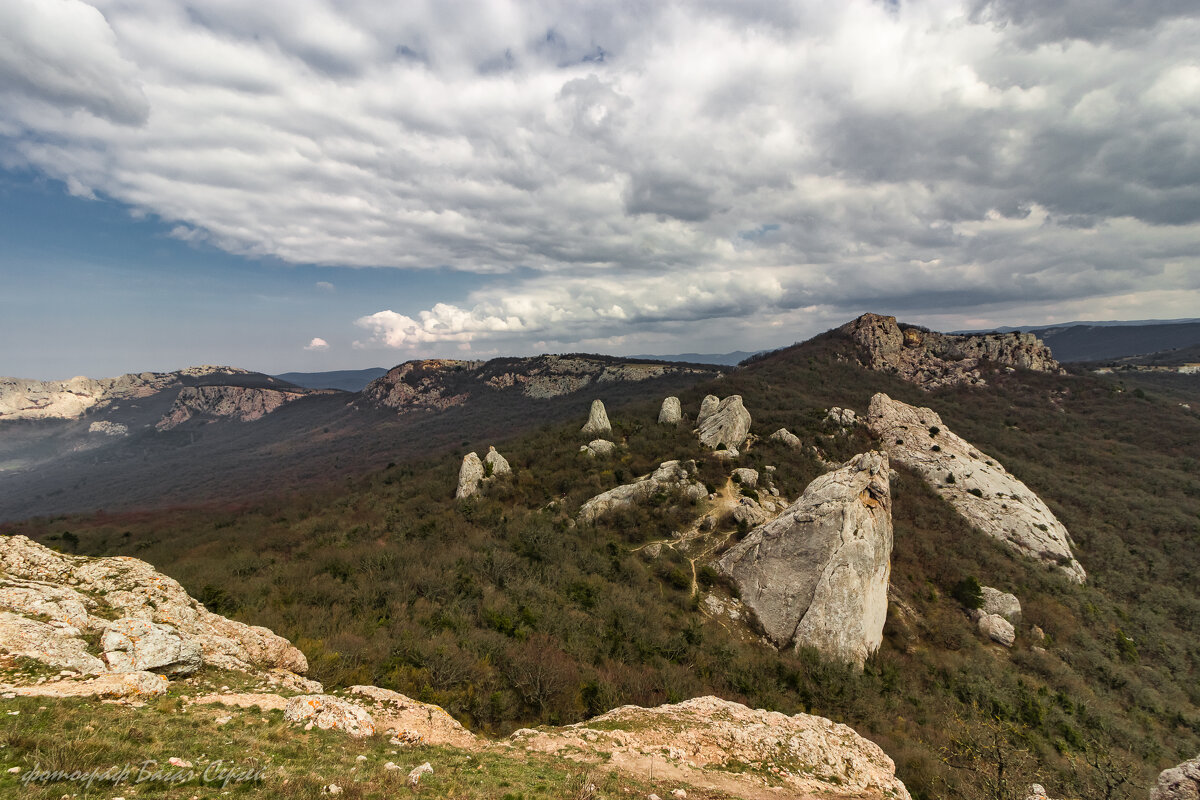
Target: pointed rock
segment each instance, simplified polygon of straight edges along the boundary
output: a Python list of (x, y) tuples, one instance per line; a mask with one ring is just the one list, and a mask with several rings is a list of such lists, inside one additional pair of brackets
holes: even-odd
[(739, 449), (748, 437), (752, 420), (739, 395), (732, 395), (718, 402), (714, 408), (709, 399), (716, 399), (711, 395), (706, 397), (698, 419), (697, 434), (702, 444), (714, 449), (722, 445), (729, 449)]
[(494, 477), (502, 475), (511, 474), (512, 470), (509, 462), (492, 446), (489, 450), (484, 460), (485, 474), (490, 477)]
[(665, 398), (662, 404), (658, 419), (659, 424), (675, 425), (680, 423), (682, 419), (681, 404), (679, 398), (674, 396), (670, 396)]
[(716, 411), (720, 403), (720, 399), (714, 395), (708, 395), (703, 398), (697, 417), (697, 425), (701, 424), (704, 420)]
[(893, 460), (916, 471), (973, 526), (1028, 557), (1058, 566), (1072, 580), (1081, 583), (1086, 579), (1086, 572), (1073, 555), (1067, 530), (1041, 499), (1020, 480), (1006, 471), (997, 460), (980, 451), (948, 429), (939, 416), (930, 409), (910, 406), (879, 392), (871, 399), (867, 425)]
[(592, 401), (588, 420), (580, 431), (586, 435), (597, 436), (611, 435), (612, 431), (610, 423), (603, 402), (599, 399)]
[(855, 457), (844, 466), (813, 481), (797, 501), (775, 519), (755, 529), (715, 563), (717, 570), (735, 582), (743, 602), (752, 609), (768, 638), (780, 648), (813, 646), (829, 658), (860, 665), (880, 645), (887, 609), (887, 596), (893, 538), (887, 455), (871, 451)]
[(456, 499), (465, 499), (477, 494), (479, 490), (485, 475), (483, 464), (475, 452), (470, 452), (464, 458), (460, 469), (458, 486), (455, 494)]

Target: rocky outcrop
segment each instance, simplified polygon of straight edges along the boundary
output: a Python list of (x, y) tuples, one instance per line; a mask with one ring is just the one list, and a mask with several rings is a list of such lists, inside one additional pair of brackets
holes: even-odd
[(248, 371), (230, 367), (204, 365), (169, 373), (148, 372), (123, 375), (115, 378), (93, 379), (81, 376), (64, 381), (40, 381), (6, 377), (0, 378), (0, 420), (13, 419), (75, 419), (89, 411), (104, 408), (119, 400), (144, 397), (178, 386), (185, 380), (207, 378), (216, 375), (250, 375)]
[(1074, 581), (1083, 582), (1087, 575), (1073, 555), (1068, 531), (1038, 496), (1016, 477), (1007, 472), (997, 460), (980, 451), (948, 429), (939, 416), (930, 409), (910, 406), (880, 393), (871, 398), (867, 425), (893, 460), (916, 471), (974, 527), (999, 540), (1023, 555), (1058, 567)]
[(160, 431), (170, 430), (196, 417), (205, 417), (235, 420), (245, 422), (257, 420), (285, 405), (312, 393), (308, 390), (283, 390), (229, 386), (197, 386), (182, 388), (171, 408), (155, 426)]
[(1197, 758), (1184, 762), (1175, 767), (1167, 769), (1160, 773), (1155, 786), (1151, 789), (1150, 800), (1200, 800), (1200, 755)]
[(658, 418), (659, 424), (676, 425), (682, 421), (682, 415), (681, 404), (679, 398), (674, 396), (670, 396), (665, 398), (662, 404)]
[(506, 458), (497, 451), (494, 446), (489, 446), (489, 450), (484, 459), (483, 464), (485, 474), (489, 477), (497, 477), (511, 474), (512, 470), (510, 465)]
[(60, 698), (102, 697), (107, 698), (150, 698), (166, 694), (170, 682), (165, 676), (143, 671), (121, 673), (107, 673), (85, 680), (66, 679), (29, 686), (5, 687), (17, 696)]
[(600, 437), (613, 433), (603, 402), (596, 398), (591, 405), (588, 420), (581, 429), (582, 434)]
[(101, 434), (114, 437), (122, 437), (128, 435), (128, 427), (124, 424), (107, 421), (96, 421), (89, 424), (88, 432), (94, 434)]
[(704, 484), (696, 480), (697, 468), (694, 461), (683, 462), (676, 460), (662, 463), (653, 473), (634, 482), (616, 487), (592, 498), (583, 504), (578, 513), (579, 522), (590, 523), (616, 510), (643, 503), (660, 493), (679, 492), (686, 499), (697, 500), (709, 494)]
[(681, 703), (650, 708), (623, 706), (588, 721), (562, 728), (520, 729), (509, 738), (512, 745), (537, 752), (572, 754), (571, 758), (602, 761), (617, 769), (640, 775), (646, 771), (645, 753), (657, 753), (657, 777), (668, 775), (681, 782), (721, 796), (764, 797), (761, 774), (768, 774), (784, 788), (778, 797), (887, 798), (906, 800), (911, 796), (895, 774), (895, 765), (879, 746), (858, 735), (853, 729), (821, 717), (803, 714), (792, 715), (751, 709), (743, 705), (713, 697), (698, 697)]
[(852, 427), (857, 424), (857, 414), (851, 409), (839, 407), (832, 407), (826, 412), (825, 422), (843, 428), (847, 428)]
[(767, 638), (778, 647), (814, 647), (829, 658), (860, 665), (880, 645), (887, 611), (887, 597), (893, 539), (887, 455), (872, 452), (859, 455), (837, 470), (815, 479), (800, 498), (777, 518), (753, 530), (715, 563), (717, 571), (734, 581), (742, 600), (754, 613)]
[(7, 611), (0, 611), (0, 651), (31, 659), (54, 668), (70, 670), (85, 674), (97, 674), (105, 671), (105, 664), (90, 652), (86, 642), (82, 639), (80, 630), (61, 623), (55, 624), (33, 619)]
[[(92, 558), (57, 553), (23, 536), (0, 536), (0, 606), (8, 615), (51, 628), (38, 631), (36, 637), (24, 633), (6, 637), (0, 630), (0, 647), (16, 653), (22, 643), (54, 641), (48, 635), (78, 641), (87, 653), (86, 635), (106, 633), (115, 619), (139, 620), (164, 626), (182, 641), (181, 652), (198, 645), (204, 662), (222, 668), (262, 673), (276, 668), (301, 675), (308, 670), (305, 656), (287, 640), (262, 627), (248, 625), (213, 614), (188, 595), (176, 581), (158, 572), (144, 561), (128, 557)], [(81, 672), (106, 671), (109, 667), (92, 655), (93, 661), (71, 667)], [(28, 613), (41, 615), (41, 621), (27, 619)], [(153, 631), (167, 633), (153, 625)]]
[(997, 615), (1011, 622), (1019, 620), (1021, 616), (1021, 606), (1017, 597), (1010, 593), (1006, 593), (992, 587), (984, 586), (981, 587), (983, 603), (981, 610), (986, 614)]
[(785, 428), (780, 428), (768, 437), (770, 441), (776, 442), (792, 449), (800, 449), (802, 445), (801, 440), (794, 434)]
[(759, 472), (751, 468), (737, 468), (732, 471), (731, 476), (734, 483), (742, 487), (752, 489), (757, 486), (759, 479)]
[(615, 443), (602, 439), (596, 439), (581, 447), (580, 452), (592, 458), (603, 457), (611, 455), (616, 449)]
[(368, 711), (378, 730), (395, 730), (395, 735), (407, 744), (444, 745), (459, 747), (473, 747), (477, 742), (477, 737), (465, 728), (440, 706), (420, 702), (394, 691), (374, 686), (357, 685), (349, 687), (348, 692), (356, 696), (356, 701)]
[(284, 709), (284, 718), (290, 722), (304, 725), (306, 730), (315, 727), (324, 730), (334, 730), (356, 738), (362, 738), (374, 735), (376, 728), (375, 722), (369, 713), (358, 705), (330, 695), (312, 694), (292, 697), (288, 700)]
[(1047, 346), (1032, 334), (1019, 332), (975, 335), (950, 335), (898, 324), (895, 317), (866, 314), (838, 329), (855, 343), (860, 362), (869, 369), (889, 372), (927, 389), (964, 383), (982, 385), (986, 383), (985, 372), (989, 366), (1059, 373), (1063, 371)]
[(548, 355), (529, 358), (501, 358), (485, 362), (438, 359), (407, 362), (396, 367), (367, 386), (361, 395), (367, 403), (404, 412), (415, 410), (439, 410), (466, 403), (469, 398), (484, 396), (498, 392), (515, 391), (526, 397), (540, 399), (559, 397), (593, 387), (625, 382), (639, 382), (675, 376), (692, 376), (697, 380), (722, 374), (723, 370), (717, 367), (685, 366), (652, 361), (639, 361), (603, 356), (568, 355)]
[(721, 447), (735, 450), (741, 448), (749, 435), (752, 420), (749, 412), (745, 409), (741, 396), (733, 395), (718, 401), (715, 396), (709, 395), (704, 399), (697, 420), (696, 432), (702, 444), (715, 450)]
[(103, 630), (100, 642), (104, 660), (112, 672), (150, 671), (170, 675), (186, 675), (197, 671), (203, 663), (200, 645), (195, 640), (182, 636), (171, 626), (142, 619), (123, 618), (108, 624)]

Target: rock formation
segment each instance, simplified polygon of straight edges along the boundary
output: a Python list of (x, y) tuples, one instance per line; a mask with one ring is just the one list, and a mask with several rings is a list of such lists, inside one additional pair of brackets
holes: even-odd
[(143, 619), (123, 618), (107, 624), (102, 633), (100, 642), (104, 660), (111, 672), (151, 671), (169, 675), (185, 675), (197, 671), (203, 663), (200, 645), (196, 640), (181, 635), (171, 626)]
[(996, 642), (1006, 647), (1012, 647), (1015, 640), (1015, 628), (1008, 620), (998, 614), (988, 613), (979, 609), (974, 609), (970, 615), (981, 632)]
[(128, 436), (128, 427), (124, 424), (107, 421), (96, 421), (89, 424), (88, 433), (96, 433), (114, 437)]
[(857, 414), (851, 409), (839, 407), (833, 407), (827, 410), (825, 422), (844, 428), (852, 427), (857, 424)]
[(616, 487), (592, 498), (583, 504), (578, 513), (579, 522), (590, 523), (615, 510), (645, 502), (660, 492), (681, 492), (686, 499), (697, 500), (708, 495), (706, 487), (695, 479), (697, 472), (695, 461), (683, 462), (676, 460), (662, 463), (653, 473), (634, 482)]
[(284, 711), (284, 716), (287, 721), (305, 725), (306, 729), (314, 727), (325, 730), (335, 730), (357, 738), (373, 736), (377, 728), (371, 715), (358, 705), (330, 695), (314, 694), (296, 696), (288, 699)]
[(753, 710), (741, 704), (712, 697), (699, 697), (677, 704), (648, 708), (626, 705), (581, 723), (561, 728), (520, 729), (510, 736), (510, 742), (522, 749), (551, 753), (568, 753), (587, 762), (595, 758), (620, 770), (641, 774), (645, 769), (645, 753), (660, 753), (660, 773), (679, 775), (681, 781), (721, 796), (764, 797), (762, 779), (744, 769), (746, 764), (758, 765), (783, 786), (779, 797), (886, 798), (905, 800), (911, 796), (895, 774), (895, 765), (883, 750), (848, 727), (817, 716)]
[(800, 498), (777, 518), (753, 530), (715, 563), (717, 571), (733, 580), (744, 603), (753, 611), (767, 637), (778, 647), (814, 647), (831, 659), (862, 665), (869, 654), (880, 646), (886, 614), (891, 551), (893, 541), (887, 455), (874, 452), (860, 454), (837, 470), (815, 479)]
[(1161, 772), (1155, 785), (1150, 791), (1150, 800), (1200, 800), (1200, 756)]
[(801, 440), (794, 434), (785, 428), (781, 428), (770, 435), (769, 440), (776, 442), (793, 449), (799, 449), (802, 445)]
[(237, 420), (245, 422), (259, 419), (285, 405), (313, 393), (309, 390), (283, 390), (241, 387), (237, 386), (198, 386), (182, 388), (170, 410), (155, 426), (159, 430), (169, 430), (195, 417), (212, 417)]
[(757, 486), (759, 478), (759, 471), (749, 468), (737, 468), (732, 471), (731, 477), (734, 483), (740, 486), (753, 489)]
[(581, 447), (580, 452), (592, 458), (609, 456), (615, 451), (616, 447), (615, 443), (602, 439), (596, 439)]
[(697, 434), (702, 444), (713, 449), (723, 446), (727, 449), (735, 450), (740, 448), (748, 437), (752, 420), (751, 416), (744, 406), (740, 395), (732, 395), (720, 401), (710, 394), (704, 399), (697, 420)]
[(491, 477), (496, 477), (513, 473), (511, 467), (508, 461), (496, 450), (494, 446), (489, 446), (489, 450), (484, 459), (483, 463), (485, 473)]
[(607, 435), (611, 435), (612, 431), (611, 427), (603, 402), (599, 399), (594, 399), (591, 405), (588, 420), (580, 430), (585, 435), (601, 437)]
[(678, 397), (670, 396), (665, 398), (662, 404), (658, 418), (659, 424), (676, 425), (680, 423), (682, 419), (681, 403)]
[(1020, 333), (969, 335), (943, 334), (909, 326), (901, 327), (894, 317), (866, 314), (838, 329), (856, 344), (860, 362), (869, 369), (893, 373), (926, 389), (963, 383), (981, 385), (985, 383), (984, 371), (987, 365), (1037, 371), (1061, 373), (1062, 369), (1047, 346), (1032, 334)]
[(169, 373), (153, 373), (127, 374), (115, 378), (93, 379), (81, 376), (64, 381), (39, 381), (5, 377), (0, 379), (0, 419), (74, 419), (88, 411), (104, 408), (119, 400), (146, 397), (161, 391), (180, 386), (186, 380), (203, 379), (221, 375), (251, 375), (248, 371), (230, 367), (204, 365)]
[(1005, 593), (992, 587), (984, 586), (981, 587), (983, 602), (982, 611), (986, 614), (998, 615), (1013, 623), (1021, 618), (1021, 606), (1017, 597), (1010, 593)]
[(362, 395), (367, 403), (404, 412), (415, 410), (437, 410), (464, 404), (469, 398), (513, 390), (528, 398), (543, 399), (563, 396), (591, 387), (624, 382), (639, 382), (669, 377), (692, 376), (697, 380), (722, 374), (724, 370), (718, 367), (684, 366), (652, 361), (634, 361), (605, 356), (548, 355), (529, 358), (500, 358), (485, 362), (438, 359), (405, 362), (366, 386)]
[[(209, 612), (172, 579), (155, 571), (148, 563), (129, 557), (93, 558), (60, 554), (23, 536), (0, 536), (0, 648), (84, 673), (97, 673), (117, 669), (140, 669), (145, 660), (169, 659), (153, 668), (171, 672), (194, 661), (194, 649), (198, 646), (203, 662), (221, 668), (260, 673), (274, 668), (301, 674), (307, 671), (306, 657), (288, 641), (265, 628), (240, 623)], [(98, 634), (112, 668), (91, 651), (86, 638)], [(153, 635), (139, 647), (127, 634), (140, 635), (135, 628)], [(65, 663), (60, 653), (82, 654), (74, 665)], [(121, 636), (131, 640), (129, 645), (121, 644)]]
[(485, 476), (483, 464), (476, 453), (472, 451), (465, 455), (460, 468), (458, 484), (455, 495), (456, 499), (464, 499), (472, 496), (479, 491)]
[(930, 485), (976, 528), (1008, 545), (1023, 555), (1060, 567), (1072, 580), (1083, 582), (1087, 575), (1073, 555), (1067, 530), (1038, 496), (994, 459), (953, 433), (932, 409), (909, 406), (880, 393), (871, 398), (867, 425), (893, 460), (920, 473)]

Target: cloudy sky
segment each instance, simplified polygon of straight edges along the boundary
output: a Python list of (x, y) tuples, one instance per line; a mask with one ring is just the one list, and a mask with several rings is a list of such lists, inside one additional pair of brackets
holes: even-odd
[(624, 353), (720, 352), (783, 346), (871, 309), (945, 329), (1088, 319), (1200, 317), (1200, 7), (1192, 0), (848, 0), (844, 2), (457, 0), (397, 3), (362, 0), (3, 0), (0, 19), (0, 373), (48, 379), (225, 362), (270, 372), (391, 365), (413, 357), (573, 351)]

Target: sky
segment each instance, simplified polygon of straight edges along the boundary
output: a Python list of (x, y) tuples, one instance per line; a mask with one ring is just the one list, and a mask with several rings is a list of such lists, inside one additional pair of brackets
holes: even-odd
[(749, 351), (791, 344), (871, 310), (943, 330), (1095, 319), (1200, 317), (1200, 7), (1192, 0), (846, 0), (842, 2), (575, 0), (474, 1), (262, 0), (3, 0), (0, 20), (0, 374), (47, 379), (224, 363), (272, 373), (393, 365), (409, 359), (586, 351), (618, 354)]

